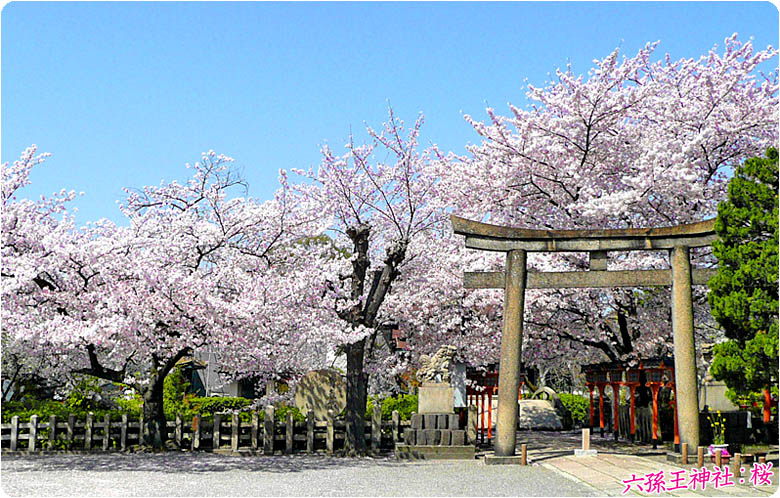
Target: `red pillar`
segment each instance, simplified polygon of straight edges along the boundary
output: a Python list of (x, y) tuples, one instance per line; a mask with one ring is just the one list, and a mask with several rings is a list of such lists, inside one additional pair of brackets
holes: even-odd
[(636, 386), (631, 384), (630, 389), (630, 438), (633, 443), (635, 436), (635, 394)]
[(598, 387), (600, 395), (599, 401), (600, 417), (600, 427), (602, 438), (604, 433), (604, 408), (603, 404), (604, 390), (604, 385), (599, 383)]
[(488, 417), (487, 434), (488, 440), (492, 440), (492, 393), (489, 391), (487, 396), (488, 400)]
[(763, 423), (769, 423), (771, 419), (771, 395), (769, 389), (764, 389), (764, 395), (763, 418)]
[(588, 384), (588, 388), (590, 393), (590, 428), (592, 429), (594, 425), (594, 412), (593, 391), (593, 386)]
[(653, 432), (652, 436), (653, 444), (653, 449), (657, 449), (657, 445), (658, 419), (658, 401), (657, 399), (660, 386), (656, 385), (652, 385), (651, 387), (653, 398)]

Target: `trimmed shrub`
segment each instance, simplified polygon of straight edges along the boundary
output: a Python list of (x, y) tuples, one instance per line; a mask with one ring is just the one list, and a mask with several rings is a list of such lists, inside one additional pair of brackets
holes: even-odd
[[(401, 420), (410, 420), (412, 412), (416, 412), (418, 407), (418, 399), (417, 395), (411, 394), (403, 394), (381, 400), (381, 404), (382, 420), (390, 420), (392, 417), (392, 412), (396, 409), (399, 413)], [(376, 396), (371, 396), (367, 402), (366, 417), (370, 419), (373, 415), (374, 406), (379, 398)]]
[(575, 424), (579, 424), (581, 425), (586, 424), (589, 419), (589, 398), (575, 394), (559, 393), (558, 395), (561, 401), (571, 414), (572, 420)]

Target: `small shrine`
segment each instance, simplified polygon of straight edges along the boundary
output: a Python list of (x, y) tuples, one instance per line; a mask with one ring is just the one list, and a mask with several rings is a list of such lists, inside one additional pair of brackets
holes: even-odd
[[(590, 428), (594, 427), (594, 389), (598, 389), (599, 395), (599, 426), (603, 434), (605, 426), (604, 417), (605, 410), (604, 403), (604, 391), (607, 386), (611, 387), (613, 402), (613, 424), (614, 436), (617, 441), (619, 428), (619, 389), (624, 386), (630, 388), (630, 439), (634, 441), (636, 432), (636, 392), (639, 387), (648, 387), (652, 393), (652, 433), (653, 449), (657, 448), (658, 434), (658, 393), (663, 388), (668, 388), (672, 390), (677, 400), (674, 370), (674, 358), (667, 358), (640, 359), (638, 364), (632, 366), (627, 362), (607, 362), (582, 366), (586, 379), (586, 385), (590, 393)], [(680, 442), (678, 423), (677, 404), (675, 401), (674, 406), (674, 443), (677, 448)]]

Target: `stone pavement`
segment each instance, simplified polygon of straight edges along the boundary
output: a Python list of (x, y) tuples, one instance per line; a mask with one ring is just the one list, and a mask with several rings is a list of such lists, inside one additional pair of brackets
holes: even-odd
[[(714, 487), (712, 481), (708, 482), (703, 490), (699, 483), (695, 490), (689, 483), (691, 468), (685, 469), (670, 463), (662, 462), (649, 458), (630, 455), (600, 454), (596, 456), (581, 457), (565, 456), (551, 459), (540, 464), (546, 468), (557, 471), (567, 477), (587, 484), (607, 496), (621, 496), (626, 488), (624, 480), (641, 479), (633, 483), (626, 494), (631, 496), (642, 495), (646, 496), (659, 494), (647, 492), (645, 475), (662, 471), (665, 485), (660, 494), (668, 496), (756, 496), (761, 497), (773, 495), (778, 489), (777, 484), (769, 486), (749, 486), (749, 469), (743, 477), (746, 484), (738, 485), (739, 479), (731, 478), (735, 485)], [(664, 490), (676, 487), (671, 480), (676, 476), (683, 479), (676, 485), (681, 489)]]
[[(695, 490), (689, 483), (691, 472), (696, 462), (684, 468), (666, 460), (666, 449), (661, 446), (655, 451), (650, 445), (632, 444), (626, 441), (616, 441), (608, 434), (603, 438), (596, 434), (591, 436), (591, 448), (598, 450), (598, 456), (574, 457), (573, 450), (581, 447), (581, 431), (559, 432), (519, 431), (517, 437), (518, 453), (521, 444), (527, 444), (529, 463), (539, 465), (559, 473), (562, 477), (588, 485), (600, 494), (610, 496), (621, 496), (626, 487), (623, 481), (638, 478), (625, 495), (659, 495), (638, 490), (640, 484), (643, 490), (647, 489), (645, 475), (664, 471), (663, 478), (667, 488), (674, 488), (673, 478), (683, 479), (676, 485), (682, 488), (659, 492), (665, 496), (769, 496), (777, 493), (778, 484), (777, 454), (774, 450), (774, 464), (771, 469), (774, 473), (769, 486), (750, 486), (750, 465), (744, 465), (745, 471), (742, 475), (743, 484), (739, 484), (740, 478), (730, 477), (735, 485), (714, 487), (711, 480), (703, 490), (698, 483)], [(707, 467), (711, 472), (715, 464), (709, 463)]]
[[(521, 444), (527, 444), (529, 458), (536, 462), (558, 457), (572, 455), (574, 448), (581, 448), (581, 430), (573, 431), (517, 431), (517, 446), (519, 450)], [(591, 435), (591, 448), (596, 450), (600, 453), (643, 456), (656, 456), (665, 458), (666, 450), (661, 446), (655, 450), (650, 445), (634, 444), (623, 440), (615, 441), (610, 433), (602, 437), (597, 432)]]

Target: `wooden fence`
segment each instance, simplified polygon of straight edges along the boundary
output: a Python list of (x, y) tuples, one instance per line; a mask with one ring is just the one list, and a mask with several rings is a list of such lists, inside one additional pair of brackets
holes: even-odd
[[(635, 442), (652, 443), (652, 410), (645, 408), (635, 408)], [(618, 432), (620, 437), (628, 440), (630, 436), (630, 406), (622, 404), (619, 408), (619, 413), (618, 422), (619, 428)], [(661, 440), (660, 422), (657, 434), (659, 443)]]
[[(283, 453), (332, 453), (344, 447), (346, 422), (336, 418), (331, 410), (326, 421), (315, 421), (313, 412), (309, 412), (304, 422), (295, 421), (292, 413), (288, 411), (285, 422), (276, 421), (274, 407), (270, 406), (264, 410), (264, 420), (260, 420), (259, 412), (252, 412), (250, 422), (242, 422), (238, 414), (215, 414), (211, 420), (198, 415), (186, 421), (180, 416), (167, 423), (168, 438), (181, 448), (197, 451), (217, 451), (250, 452), (266, 454)], [(32, 452), (50, 450), (121, 451), (139, 443), (143, 419), (132, 421), (125, 413), (119, 421), (111, 421), (108, 415), (98, 421), (91, 413), (81, 420), (72, 414), (65, 420), (52, 416), (43, 422), (34, 414), (28, 422), (21, 422), (17, 416), (12, 417), (11, 424), (0, 424), (0, 442), (3, 451), (25, 451)], [(379, 409), (371, 420), (366, 422), (366, 439), (372, 451), (392, 449), (405, 428), (410, 426), (410, 422), (401, 420), (397, 411), (393, 411), (391, 421), (381, 421)]]

